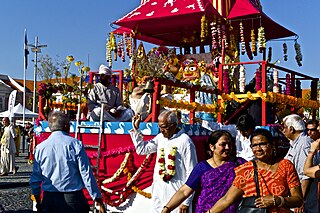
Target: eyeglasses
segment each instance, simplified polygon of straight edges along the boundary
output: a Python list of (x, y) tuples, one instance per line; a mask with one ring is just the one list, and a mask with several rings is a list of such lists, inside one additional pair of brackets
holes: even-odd
[(159, 126), (160, 130), (161, 129), (167, 130), (173, 126), (173, 124), (169, 124), (168, 126)]
[(270, 142), (260, 142), (262, 143), (252, 144), (249, 146), (253, 149), (257, 149), (258, 147), (263, 148), (267, 148), (267, 147), (269, 143)]
[(309, 129), (308, 127), (307, 131), (317, 131), (317, 128), (311, 128)]

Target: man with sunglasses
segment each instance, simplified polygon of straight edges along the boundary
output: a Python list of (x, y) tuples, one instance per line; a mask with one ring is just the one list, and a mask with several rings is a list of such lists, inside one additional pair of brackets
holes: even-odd
[(313, 141), (315, 141), (320, 138), (320, 131), (318, 130), (319, 124), (320, 123), (316, 120), (309, 120), (306, 122), (306, 126), (307, 134)]
[[(282, 131), (285, 136), (290, 140), (290, 147), (285, 157), (293, 163), (298, 174), (301, 185), (304, 203), (300, 208), (296, 208), (295, 211), (297, 213), (312, 213), (318, 211), (318, 179), (314, 179), (310, 178), (304, 174), (303, 169), (305, 162), (313, 140), (305, 134), (305, 124), (301, 117), (295, 114), (287, 115), (283, 120), (283, 127)], [(313, 157), (314, 164), (320, 164), (318, 153)]]
[(160, 132), (156, 137), (146, 142), (144, 140), (139, 127), (142, 115), (138, 114), (132, 118), (133, 129), (130, 131), (130, 135), (133, 141), (137, 154), (141, 155), (145, 155), (153, 153), (157, 153), (157, 157), (153, 175), (152, 192), (152, 210), (148, 212), (156, 213), (160, 213), (164, 207), (165, 208), (173, 213), (191, 213), (192, 209), (191, 205), (193, 196), (188, 197), (179, 207), (171, 211), (166, 205), (170, 199), (175, 193), (186, 181), (197, 162), (197, 156), (195, 146), (189, 136), (182, 130), (177, 127), (178, 121), (177, 114), (173, 111), (165, 110), (158, 116), (158, 124)]

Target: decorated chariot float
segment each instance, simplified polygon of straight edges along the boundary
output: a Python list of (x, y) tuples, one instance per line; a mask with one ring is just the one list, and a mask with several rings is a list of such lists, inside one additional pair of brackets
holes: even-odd
[[(130, 69), (113, 71), (113, 84), (119, 87), (124, 99), (124, 103), (129, 103), (129, 97), (135, 87), (143, 87), (148, 99), (143, 123), (140, 128), (147, 141), (159, 133), (157, 119), (161, 110), (165, 108), (177, 110), (181, 115), (181, 127), (190, 135), (196, 147), (199, 161), (205, 159), (204, 143), (211, 132), (201, 127), (201, 119), (226, 125), (234, 123), (238, 116), (247, 110), (256, 115), (257, 124), (272, 131), (275, 137), (280, 137), (278, 145), (284, 152), (288, 145), (276, 128), (280, 123), (281, 117), (287, 113), (301, 113), (306, 109), (311, 110), (313, 118), (320, 105), (317, 99), (317, 89), (318, 79), (280, 66), (272, 62), (272, 51), (282, 51), (284, 62), (288, 59), (288, 44), (292, 43), (296, 51), (295, 56), (298, 66), (302, 65), (302, 56), (296, 34), (275, 22), (264, 13), (258, 0), (189, 0), (181, 1), (159, 0), (145, 0), (136, 9), (113, 23), (120, 27), (111, 32), (106, 47), (107, 62), (110, 68), (115, 60), (130, 61)], [(143, 156), (137, 155), (128, 131), (132, 128), (131, 122), (110, 122), (106, 121), (94, 122), (86, 121), (86, 94), (96, 80), (96, 72), (92, 71), (87, 74), (88, 68), (78, 63), (80, 75), (73, 86), (67, 86), (66, 81), (63, 85), (43, 84), (39, 93), (39, 116), (35, 128), (35, 142), (40, 143), (50, 135), (46, 115), (51, 110), (65, 110), (73, 118), (70, 133), (83, 141), (87, 148), (87, 153), (95, 169), (95, 174), (103, 195), (104, 201), (110, 211), (119, 212), (149, 212), (151, 195), (150, 190), (155, 160), (154, 154)], [(273, 50), (272, 46), (268, 47), (268, 40), (288, 37), (281, 50)], [(310, 99), (302, 98), (301, 81), (310, 81), (311, 89)], [(147, 53), (142, 42), (138, 44), (137, 40), (151, 43), (158, 46), (153, 48)], [(61, 99), (52, 98), (55, 93), (60, 93)], [(82, 80), (89, 74), (89, 83)], [(245, 55), (250, 60), (240, 61)], [(69, 65), (73, 60), (68, 57)], [(250, 82), (249, 76), (253, 76)]]

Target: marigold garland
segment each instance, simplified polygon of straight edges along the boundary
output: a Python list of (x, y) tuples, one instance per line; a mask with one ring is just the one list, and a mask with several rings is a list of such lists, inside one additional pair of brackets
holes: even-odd
[[(151, 154), (147, 155), (145, 159), (133, 176), (131, 172), (133, 169), (133, 160), (133, 156), (131, 153), (127, 153), (124, 161), (123, 162), (126, 166), (127, 167), (123, 169), (121, 173), (127, 174), (127, 180), (128, 180), (125, 187), (124, 188), (117, 191), (115, 191), (104, 186), (101, 186), (101, 188), (105, 193), (109, 193), (104, 197), (105, 202), (109, 205), (112, 206), (118, 206), (124, 202), (132, 192), (136, 190), (139, 193), (144, 196), (148, 198), (151, 197), (151, 194), (144, 192), (140, 190), (135, 186), (133, 186), (134, 181), (136, 181), (138, 175), (140, 175), (143, 170), (150, 159), (152, 155)], [(110, 198), (111, 195), (116, 195), (120, 197), (117, 200), (113, 201)], [(107, 179), (102, 182), (104, 184)], [(119, 171), (121, 167), (117, 170)]]

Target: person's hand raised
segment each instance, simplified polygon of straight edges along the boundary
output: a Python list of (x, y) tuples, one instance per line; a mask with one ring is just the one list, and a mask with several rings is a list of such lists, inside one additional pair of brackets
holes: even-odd
[(141, 116), (139, 113), (135, 115), (132, 119), (132, 125), (135, 130), (138, 130), (140, 125), (141, 120)]

